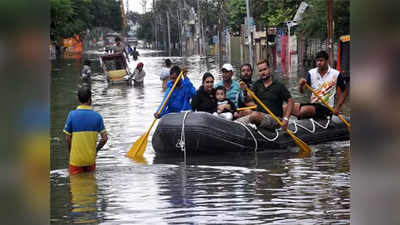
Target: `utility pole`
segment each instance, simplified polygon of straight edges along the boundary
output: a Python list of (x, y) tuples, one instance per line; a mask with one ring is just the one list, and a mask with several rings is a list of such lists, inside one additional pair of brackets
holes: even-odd
[[(221, 17), (221, 13), (219, 13), (218, 16), (218, 42), (219, 58), (219, 68), (223, 67), (222, 66), (223, 57), (222, 56), (222, 30)], [(218, 3), (219, 12), (221, 12), (222, 6), (221, 0), (219, 0)]]
[(156, 2), (157, 1), (153, 0), (153, 4), (152, 9), (153, 13), (154, 25), (154, 35), (155, 43), (153, 47), (153, 48), (158, 49), (157, 38), (158, 38), (157, 31), (158, 30), (157, 27), (158, 23), (157, 22), (157, 14), (156, 16), (157, 12)]
[(329, 58), (329, 62), (330, 66), (333, 66), (334, 55), (333, 54), (333, 34), (334, 30), (333, 25), (334, 25), (333, 18), (333, 0), (328, 0), (328, 42)]
[(249, 61), (250, 65), (254, 68), (253, 60), (252, 41), (251, 29), (250, 20), (250, 13), (249, 0), (246, 0), (247, 18), (247, 34), (248, 38), (249, 54)]
[(170, 22), (169, 11), (167, 11), (167, 25), (168, 41), (168, 51), (170, 57), (171, 55), (171, 43), (170, 28)]
[(287, 57), (287, 62), (288, 68), (287, 72), (288, 74), (286, 75), (290, 76), (291, 72), (291, 57), (290, 40), (290, 35), (292, 23), (292, 21), (288, 21), (287, 23), (288, 29), (288, 39), (287, 52), (288, 50)]
[(198, 37), (197, 35), (198, 41), (198, 52), (200, 56), (202, 55), (201, 42), (201, 25), (200, 8), (200, 3), (199, 5), (200, 0), (197, 0), (197, 10), (198, 22), (198, 26), (199, 30), (197, 31)]
[(120, 3), (121, 12), (122, 22), (122, 36), (121, 34), (123, 41), (124, 42), (125, 42), (126, 26), (126, 19), (124, 7), (123, 1), (121, 0)]

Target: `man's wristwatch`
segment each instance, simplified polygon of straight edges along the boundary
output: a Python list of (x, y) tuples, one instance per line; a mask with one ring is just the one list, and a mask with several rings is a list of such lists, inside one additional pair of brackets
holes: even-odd
[(289, 119), (287, 117), (283, 117), (283, 121), (284, 120), (288, 121)]

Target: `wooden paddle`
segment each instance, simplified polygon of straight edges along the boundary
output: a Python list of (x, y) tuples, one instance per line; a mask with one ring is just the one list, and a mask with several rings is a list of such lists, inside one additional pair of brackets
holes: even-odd
[[(319, 100), (333, 113), (334, 113), (334, 109), (321, 97), (306, 83), (305, 82), (305, 86), (317, 97), (318, 97)], [(350, 125), (340, 114), (336, 115), (343, 121), (348, 128), (349, 129), (350, 129)]]
[(240, 111), (251, 109), (256, 109), (257, 106), (250, 106), (246, 107), (238, 108), (235, 110)]
[[(133, 159), (140, 159), (142, 158), (147, 145), (148, 139), (149, 134), (151, 130), (157, 119), (158, 118), (155, 118), (152, 123), (150, 127), (145, 134), (140, 137), (132, 146), (126, 155), (126, 157), (132, 158)], [(181, 71), (175, 82), (172, 87), (164, 101), (158, 112), (159, 113), (161, 113), (173, 91), (179, 81), (183, 75), (184, 69), (181, 69)]]
[[(310, 152), (311, 154), (311, 148), (305, 143), (300, 139), (293, 134), (289, 129), (286, 129), (286, 131), (292, 138), (301, 151), (307, 155), (309, 155)], [(263, 102), (246, 86), (246, 89), (250, 96), (257, 101), (257, 103), (261, 105), (264, 109), (264, 110), (268, 112), (277, 123), (281, 126), (282, 126), (282, 122), (277, 118)]]

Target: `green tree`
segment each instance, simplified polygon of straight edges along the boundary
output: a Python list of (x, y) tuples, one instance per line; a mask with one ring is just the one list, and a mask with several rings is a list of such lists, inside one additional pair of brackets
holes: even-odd
[(228, 15), (228, 24), (232, 29), (233, 32), (240, 32), (240, 28), (241, 24), (244, 24), (244, 19), (247, 15), (246, 10), (246, 2), (243, 0), (231, 0), (227, 3)]
[(122, 27), (122, 22), (120, 5), (120, 1), (108, 0), (50, 0), (50, 9), (51, 15), (50, 34), (51, 40), (57, 40), (73, 36), (75, 34), (80, 34), (86, 30), (98, 26), (106, 27), (116, 31), (120, 31)]
[(143, 40), (147, 41), (145, 42), (150, 42), (153, 40), (153, 36), (152, 27), (153, 27), (152, 22), (152, 16), (151, 12), (147, 12), (147, 13), (141, 15), (139, 21), (140, 26), (139, 27), (137, 31), (137, 38)]
[(51, 11), (51, 15), (50, 34), (52, 40), (56, 40), (62, 37), (68, 37), (73, 35), (76, 31), (76, 27), (73, 21), (75, 14), (72, 4), (71, 0), (50, 0)]
[[(300, 23), (297, 32), (304, 32), (303, 34), (306, 39), (310, 38), (314, 38), (324, 40), (327, 38), (327, 24), (328, 14), (327, 1), (315, 0), (306, 0), (309, 6), (303, 15), (302, 21)], [(342, 35), (349, 34), (350, 30), (350, 23), (349, 25), (350, 17), (350, 0), (341, 0), (339, 1), (333, 1), (333, 10), (335, 26), (334, 31), (334, 39), (338, 39)]]

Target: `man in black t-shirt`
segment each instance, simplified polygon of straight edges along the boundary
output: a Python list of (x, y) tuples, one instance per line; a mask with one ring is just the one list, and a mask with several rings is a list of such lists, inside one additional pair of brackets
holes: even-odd
[[(257, 63), (257, 68), (259, 73), (260, 79), (256, 81), (253, 85), (252, 90), (257, 97), (268, 107), (275, 116), (279, 117), (283, 117), (282, 122), (282, 129), (286, 130), (288, 123), (288, 117), (290, 116), (293, 106), (293, 100), (286, 86), (279, 81), (272, 78), (270, 71), (269, 64), (265, 59)], [(256, 111), (251, 113), (252, 114), (239, 118), (237, 121), (247, 124), (247, 123), (251, 123), (255, 124), (260, 127), (270, 129), (275, 129), (279, 127), (278, 123), (258, 104)], [(241, 86), (244, 91), (244, 95), (248, 96), (246, 89), (246, 85), (242, 84)], [(285, 112), (283, 112), (282, 106), (285, 101), (288, 106)]]

